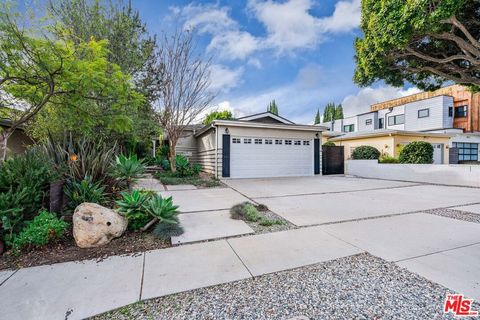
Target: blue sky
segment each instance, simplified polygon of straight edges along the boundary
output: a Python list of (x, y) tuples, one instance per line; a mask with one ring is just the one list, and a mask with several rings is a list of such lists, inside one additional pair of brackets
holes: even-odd
[(322, 110), (327, 102), (343, 103), (346, 115), (368, 111), (369, 104), (417, 92), (416, 88), (391, 88), (380, 83), (368, 88), (359, 88), (352, 80), (355, 67), (353, 43), (356, 36), (360, 36), (360, 0), (278, 0), (212, 1), (132, 0), (132, 5), (139, 10), (151, 33), (167, 32), (175, 27), (192, 28), (196, 31), (199, 53), (213, 57), (212, 74), (212, 89), (218, 92), (214, 108), (233, 110), (235, 117), (264, 111), (271, 100), (275, 98), (281, 115), (299, 123), (312, 123), (317, 109)]

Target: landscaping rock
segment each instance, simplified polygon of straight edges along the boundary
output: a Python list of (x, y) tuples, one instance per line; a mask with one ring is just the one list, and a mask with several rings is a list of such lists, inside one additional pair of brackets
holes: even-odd
[(73, 216), (73, 235), (78, 246), (82, 248), (98, 247), (107, 244), (113, 239), (121, 236), (125, 231), (127, 227), (127, 220), (118, 214), (113, 210), (94, 203), (81, 203), (75, 210)]

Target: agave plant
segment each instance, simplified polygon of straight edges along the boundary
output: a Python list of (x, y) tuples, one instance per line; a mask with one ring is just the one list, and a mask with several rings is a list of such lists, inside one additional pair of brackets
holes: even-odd
[(176, 224), (178, 223), (177, 216), (179, 212), (178, 209), (179, 207), (173, 204), (173, 200), (172, 197), (164, 198), (158, 194), (154, 196), (147, 202), (144, 205), (145, 210), (158, 221), (162, 223)]
[(145, 170), (145, 166), (143, 165), (142, 161), (138, 159), (136, 155), (132, 155), (128, 157), (122, 154), (117, 156), (114, 165), (113, 163), (112, 176), (120, 181), (125, 181), (127, 185), (127, 188), (130, 188), (131, 183), (135, 181)]
[(128, 228), (131, 230), (137, 230), (145, 226), (152, 218), (146, 211), (144, 208), (144, 205), (148, 199), (152, 196), (147, 193), (138, 190), (134, 190), (131, 192), (121, 192), (122, 199), (115, 202), (118, 207), (118, 212), (125, 217), (128, 221)]
[(84, 202), (89, 202), (101, 204), (105, 203), (105, 188), (100, 181), (94, 183), (91, 176), (86, 176), (84, 179), (78, 182), (78, 181), (73, 180), (68, 183), (65, 188), (65, 194), (68, 200), (67, 208), (67, 212), (71, 212), (79, 205)]
[(188, 158), (182, 155), (177, 155), (175, 161), (176, 168), (181, 177), (183, 177), (187, 175), (189, 168), (190, 164)]

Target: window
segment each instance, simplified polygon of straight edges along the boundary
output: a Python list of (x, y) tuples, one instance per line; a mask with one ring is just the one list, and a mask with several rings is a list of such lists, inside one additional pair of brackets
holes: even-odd
[(285, 140), (285, 145), (292, 145), (292, 140)]
[(232, 143), (241, 143), (241, 139), (239, 138), (232, 138)]
[(271, 145), (272, 144), (272, 140), (270, 139), (265, 139), (265, 144), (270, 144)]
[(254, 139), (254, 143), (257, 144), (262, 144), (262, 139)]
[(384, 127), (384, 120), (383, 118), (379, 118), (379, 123), (378, 121), (379, 126), (378, 127), (379, 129), (383, 129)]
[(245, 143), (243, 144), (251, 144), (251, 142), (252, 142), (250, 138), (244, 138), (243, 142)]
[(276, 145), (282, 145), (282, 142), (284, 141), (276, 139), (275, 142)]
[(468, 113), (468, 110), (466, 105), (464, 106), (455, 107), (455, 117), (467, 117)]
[(372, 119), (366, 119), (365, 121), (365, 125), (371, 125), (372, 123)]
[(449, 107), (448, 108), (448, 117), (453, 117), (453, 107), (451, 106)]
[(344, 125), (343, 130), (345, 132), (353, 132), (354, 130), (354, 124), (349, 124), (351, 125)]
[(453, 147), (458, 149), (458, 151), (459, 161), (478, 161), (478, 144), (476, 143), (458, 143), (454, 142), (452, 145)]
[(388, 124), (389, 126), (396, 125), (404, 124), (405, 120), (404, 114), (400, 114), (402, 115), (397, 115), (388, 117)]
[(310, 145), (310, 141), (306, 140), (304, 142), (303, 140), (303, 145), (309, 146)]
[(301, 145), (301, 141), (299, 140), (295, 140), (294, 143), (294, 145)]
[(422, 110), (418, 110), (418, 118), (424, 118), (429, 117), (429, 109), (420, 109)]

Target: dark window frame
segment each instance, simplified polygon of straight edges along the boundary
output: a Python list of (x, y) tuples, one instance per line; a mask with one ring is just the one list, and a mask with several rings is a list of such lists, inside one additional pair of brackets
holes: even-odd
[(448, 117), (453, 117), (453, 111), (454, 107), (453, 106), (449, 106), (451, 107), (448, 107)]
[(384, 127), (384, 118), (379, 118), (379, 123), (378, 121), (379, 126), (378, 127), (379, 129), (383, 129)]
[[(353, 124), (347, 124), (349, 125), (344, 125), (343, 128), (343, 132), (350, 132), (354, 132), (355, 128), (355, 125)], [(349, 128), (349, 130), (347, 131), (346, 127), (347, 128)]]
[(365, 125), (372, 125), (373, 121), (372, 119), (366, 119), (365, 121)]
[[(405, 115), (403, 114), (399, 114), (397, 115), (389, 116), (388, 119), (388, 126), (400, 125), (405, 123)], [(399, 118), (403, 119), (401, 123), (400, 121)], [(391, 123), (390, 119), (393, 119), (392, 123)]]
[(451, 147), (459, 149), (458, 150), (458, 160), (461, 161), (478, 161), (478, 152), (479, 144), (477, 143), (457, 142), (453, 142)]
[(455, 118), (464, 118), (468, 117), (468, 106), (466, 105), (461, 106), (455, 107), (455, 111), (454, 114)]
[[(419, 109), (417, 113), (417, 117), (420, 118), (425, 118), (429, 117), (429, 108), (424, 108), (426, 109)], [(423, 112), (426, 111), (426, 115), (421, 115), (421, 112)]]

